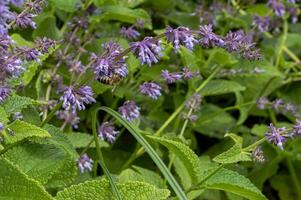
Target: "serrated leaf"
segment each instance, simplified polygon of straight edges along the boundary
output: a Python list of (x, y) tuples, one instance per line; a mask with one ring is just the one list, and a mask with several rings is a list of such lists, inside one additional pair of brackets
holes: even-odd
[[(94, 180), (92, 181), (88, 181), (84, 183), (77, 185), (71, 186), (71, 187), (59, 192), (56, 197), (57, 200), (74, 200), (72, 199), (81, 200), (87, 200), (85, 199), (94, 200), (105, 200), (112, 199), (113, 194), (112, 194), (108, 180)], [(169, 190), (165, 189), (159, 189), (154, 186), (147, 183), (130, 181), (124, 184), (117, 184), (118, 189), (121, 193), (123, 199), (128, 200), (132, 200), (136, 199), (143, 200), (161, 200), (166, 199), (170, 194)]]
[(17, 146), (7, 151), (4, 155), (4, 157), (20, 167), (21, 170), (34, 179), (37, 180), (43, 184), (46, 184), (51, 177), (61, 168), (62, 168), (65, 163), (64, 162), (68, 154), (63, 150), (58, 148), (53, 145), (29, 144), (31, 143)]
[(51, 137), (51, 135), (46, 131), (36, 126), (23, 121), (16, 120), (11, 124), (6, 127), (10, 129), (10, 131), (6, 131), (4, 135), (3, 133), (4, 140), (4, 144), (7, 145), (15, 143), (23, 140), (29, 138), (35, 137), (40, 138), (44, 138)]
[(178, 141), (174, 141), (170, 139), (147, 135), (147, 139), (148, 138), (154, 141), (158, 142), (163, 145), (175, 154), (176, 156), (180, 158), (187, 169), (191, 178), (194, 183), (197, 183), (199, 180), (198, 176), (199, 172), (199, 161), (198, 157), (189, 147), (182, 143)]
[(242, 142), (243, 142), (242, 138), (234, 134), (227, 134), (224, 136), (230, 136), (235, 143), (229, 150), (220, 154), (213, 159), (213, 161), (220, 163), (226, 164), (229, 163), (235, 163), (241, 161), (251, 161), (252, 159), (249, 152), (247, 152), (243, 151), (242, 146)]
[(21, 112), (22, 109), (27, 107), (36, 103), (35, 100), (31, 99), (32, 98), (21, 96), (19, 96), (15, 94), (11, 96), (10, 96), (2, 105), (5, 110), (8, 115), (9, 113), (9, 115), (17, 112)]
[(250, 181), (250, 180), (236, 172), (226, 169), (223, 168), (218, 171), (206, 181), (201, 185), (208, 189), (213, 189), (222, 190), (233, 193), (251, 200), (262, 200), (266, 199), (264, 195), (260, 192), (260, 190), (253, 185)]
[(177, 173), (182, 185), (185, 190), (188, 190), (192, 185), (192, 180), (189, 173), (188, 169), (185, 166), (182, 160), (178, 158), (175, 154), (170, 154), (169, 158), (170, 157), (171, 159), (174, 155), (174, 159), (173, 166), (176, 173)]
[(121, 183), (125, 183), (129, 181), (136, 181), (145, 182), (154, 185), (159, 188), (166, 188), (166, 184), (162, 177), (155, 172), (151, 170), (146, 169), (141, 167), (135, 166), (133, 166), (133, 169), (127, 169), (123, 171), (122, 172), (118, 177), (118, 181)]
[(5, 124), (9, 121), (8, 118), (7, 114), (4, 108), (0, 106), (0, 123)]
[(241, 91), (245, 90), (245, 87), (234, 81), (224, 80), (212, 80), (205, 86), (201, 93), (204, 96), (217, 95), (224, 94), (228, 93)]
[(35, 180), (30, 178), (17, 167), (11, 163), (11, 162), (4, 158), (0, 158), (0, 198), (3, 199), (11, 199), (34, 200), (51, 200), (53, 199), (45, 190), (41, 185), (40, 183)]

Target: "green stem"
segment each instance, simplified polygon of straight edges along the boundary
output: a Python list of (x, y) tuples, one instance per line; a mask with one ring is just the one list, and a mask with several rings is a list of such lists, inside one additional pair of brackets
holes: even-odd
[(103, 156), (101, 151), (100, 144), (98, 139), (97, 130), (97, 124), (96, 120), (99, 109), (96, 109), (92, 115), (92, 130), (95, 143), (96, 147), (96, 151), (98, 158), (98, 162), (101, 167), (102, 168), (104, 173), (108, 179), (110, 183), (114, 195), (118, 200), (122, 200), (121, 195), (118, 190), (110, 173), (104, 162)]
[(254, 143), (242, 149), (242, 151), (245, 151), (246, 152), (251, 150), (255, 148), (266, 141), (266, 138), (264, 137)]
[(285, 43), (287, 38), (288, 27), (287, 20), (284, 20), (283, 33), (282, 39), (280, 45), (277, 55), (275, 67), (278, 68), (279, 68), (279, 65), (282, 52), (284, 47), (285, 47)]
[(297, 195), (298, 195), (298, 199), (301, 199), (301, 189), (298, 177), (297, 176), (294, 166), (291, 160), (288, 157), (287, 161), (287, 165), (293, 181), (296, 191)]
[(58, 103), (55, 107), (49, 114), (45, 120), (44, 119), (40, 125), (40, 127), (42, 127), (51, 120), (57, 111), (61, 108), (62, 102)]

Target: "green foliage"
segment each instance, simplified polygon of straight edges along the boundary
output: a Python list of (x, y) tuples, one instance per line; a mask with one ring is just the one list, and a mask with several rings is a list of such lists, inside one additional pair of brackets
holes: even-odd
[(27, 97), (17, 95), (13, 95), (9, 97), (2, 105), (6, 112), (6, 113), (10, 115), (17, 112), (20, 112), (22, 109), (34, 104), (36, 102), (32, 99)]
[[(74, 199), (83, 200), (87, 199), (94, 200), (106, 200), (112, 198), (112, 194), (110, 190), (109, 182), (105, 180), (95, 180), (93, 181), (88, 181), (84, 183), (77, 185), (72, 186), (58, 193), (56, 197), (57, 200), (68, 200)], [(159, 189), (154, 186), (147, 183), (130, 181), (123, 184), (117, 184), (118, 189), (121, 191), (122, 197), (124, 199), (132, 200), (136, 199), (143, 200), (151, 200), (155, 199), (162, 200), (166, 199), (170, 194), (169, 190), (163, 189)]]
[(24, 173), (16, 166), (6, 159), (4, 158), (0, 158), (0, 194), (1, 198), (6, 199), (20, 199), (20, 197), (25, 200), (53, 200), (53, 199), (45, 190), (38, 181), (34, 180), (35, 179), (30, 178)]

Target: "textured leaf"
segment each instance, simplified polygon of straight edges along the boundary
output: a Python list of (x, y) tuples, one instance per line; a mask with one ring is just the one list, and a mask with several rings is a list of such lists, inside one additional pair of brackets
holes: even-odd
[(3, 133), (4, 139), (4, 144), (7, 145), (15, 143), (23, 140), (27, 138), (35, 137), (42, 138), (51, 137), (51, 135), (46, 131), (36, 126), (23, 121), (16, 120), (11, 124), (6, 127), (12, 131), (6, 131), (4, 135)]
[(4, 108), (0, 106), (0, 122), (4, 124), (5, 124), (9, 121), (8, 118), (7, 114), (6, 113)]
[(245, 90), (245, 87), (236, 82), (232, 81), (224, 80), (212, 80), (205, 86), (201, 93), (204, 96), (213, 95), (217, 95), (234, 92), (241, 91)]
[[(105, 200), (112, 199), (113, 194), (111, 192), (109, 182), (106, 180), (95, 180), (93, 181), (88, 181), (84, 183), (77, 185), (72, 186), (58, 193), (56, 199), (59, 200), (74, 200), (72, 199), (81, 200)], [(124, 200), (160, 200), (167, 199), (170, 193), (167, 189), (158, 189), (154, 186), (147, 183), (139, 182), (133, 182), (133, 181), (123, 184), (116, 184)]]
[(156, 186), (159, 188), (165, 188), (167, 187), (165, 182), (160, 175), (159, 175), (153, 171), (143, 168), (137, 166), (133, 166), (133, 169), (127, 169), (123, 171), (122, 172), (118, 177), (119, 182), (121, 183), (125, 183), (129, 181), (136, 181), (145, 182)]
[(72, 12), (76, 11), (76, 5), (81, 1), (77, 0), (50, 0), (51, 3), (58, 9), (68, 12)]
[(182, 185), (185, 190), (188, 190), (192, 185), (192, 179), (189, 173), (189, 171), (185, 166), (183, 162), (179, 157), (174, 154), (170, 154), (170, 157), (175, 156), (174, 159), (173, 166), (176, 173), (177, 173)]
[(32, 99), (27, 97), (15, 95), (15, 94), (11, 96), (3, 103), (2, 107), (3, 106), (7, 114), (12, 114), (16, 112), (20, 112), (22, 109), (34, 104), (35, 104), (35, 101)]
[(30, 144), (26, 144), (19, 146), (17, 146), (7, 151), (4, 155), (5, 157), (16, 165), (18, 165), (22, 171), (34, 179), (37, 180), (43, 184), (47, 183), (49, 179), (53, 176), (54, 173), (63, 167), (64, 161), (67, 157), (67, 153), (60, 149), (52, 145)]
[(262, 200), (266, 199), (264, 195), (250, 182), (250, 180), (236, 172), (222, 168), (218, 171), (206, 181), (203, 185), (205, 188), (209, 189), (213, 189), (222, 190), (233, 193), (251, 200)]
[(174, 141), (170, 139), (157, 137), (153, 136), (147, 135), (147, 137), (154, 141), (158, 142), (163, 145), (175, 154), (176, 154), (176, 156), (180, 158), (187, 169), (191, 178), (194, 183), (197, 183), (199, 179), (198, 180), (199, 164), (199, 160), (197, 156), (189, 147), (182, 143), (178, 141)]
[(8, 199), (37, 200), (49, 200), (53, 199), (44, 189), (38, 182), (28, 177), (25, 173), (21, 172), (19, 168), (14, 165), (9, 161), (4, 158), (0, 158), (0, 198), (3, 199), (10, 200)]
[(223, 164), (230, 163), (235, 163), (241, 161), (251, 161), (252, 159), (250, 155), (250, 153), (246, 152), (243, 151), (242, 146), (242, 138), (234, 134), (227, 134), (224, 136), (228, 136), (232, 138), (235, 143), (229, 150), (220, 154), (213, 159), (213, 161), (220, 163), (225, 163)]
[(137, 19), (143, 20), (145, 23), (145, 27), (151, 29), (152, 27), (151, 23), (151, 19), (149, 15), (145, 10), (141, 9), (132, 9), (121, 6), (105, 6), (107, 7), (102, 7), (104, 14), (101, 15), (101, 18), (105, 20), (116, 20), (133, 24), (135, 23)]

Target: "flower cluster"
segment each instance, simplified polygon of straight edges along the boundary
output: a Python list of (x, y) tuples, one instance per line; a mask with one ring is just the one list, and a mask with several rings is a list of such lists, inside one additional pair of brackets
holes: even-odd
[(156, 100), (160, 95), (161, 97), (161, 86), (156, 83), (152, 82), (146, 82), (141, 85), (140, 84), (139, 90), (141, 93), (150, 97), (154, 100)]
[(35, 27), (35, 24), (32, 19), (33, 15), (41, 11), (41, 7), (44, 1), (38, 0), (32, 1), (28, 1), (24, 6), (24, 11), (19, 14), (17, 14), (9, 10), (9, 2), (17, 6), (22, 6), (25, 1), (18, 1), (14, 0), (10, 1), (9, 0), (5, 1), (1, 1), (0, 4), (0, 102), (4, 101), (8, 97), (11, 90), (8, 86), (7, 81), (11, 78), (17, 78), (21, 73), (24, 69), (24, 63), (27, 61), (31, 61), (40, 62), (38, 57), (44, 53), (47, 53), (50, 47), (54, 46), (55, 42), (46, 38), (40, 39), (35, 40), (33, 47), (28, 47), (24, 46), (20, 47), (16, 45), (9, 35), (8, 32), (10, 28), (15, 27), (25, 28), (28, 27)]
[(257, 107), (262, 110), (267, 109), (272, 109), (277, 113), (290, 114), (294, 116), (295, 117), (299, 117), (299, 110), (297, 106), (292, 104), (293, 103), (286, 103), (281, 99), (275, 99), (274, 101), (270, 102), (267, 98), (263, 97), (260, 97), (257, 101)]
[(119, 80), (125, 77), (128, 73), (128, 71), (127, 66), (125, 62), (125, 58), (121, 53), (123, 50), (117, 43), (113, 42), (108, 42), (110, 43), (106, 43), (102, 46), (104, 47), (104, 51), (102, 55), (98, 57), (94, 54), (91, 56), (90, 61), (92, 64), (92, 69), (94, 73), (96, 79), (101, 81), (106, 80), (114, 79), (118, 78)]
[(98, 131), (98, 136), (103, 140), (107, 140), (111, 143), (113, 143), (115, 141), (116, 137), (119, 132), (120, 131), (115, 131), (115, 129), (112, 123), (110, 122), (103, 122), (99, 128)]
[(135, 119), (139, 118), (140, 112), (140, 107), (138, 107), (134, 101), (125, 101), (122, 106), (118, 108), (119, 113), (121, 114), (123, 118), (131, 122), (132, 121)]
[(184, 119), (187, 119), (191, 121), (196, 121), (198, 119), (197, 115), (193, 114), (195, 112), (198, 110), (199, 110), (200, 105), (202, 100), (201, 95), (197, 93), (195, 93), (185, 102), (185, 106), (189, 111), (186, 113), (184, 113)]
[(93, 161), (86, 153), (82, 155), (77, 161), (78, 167), (81, 173), (85, 172), (86, 170), (88, 171), (92, 171), (93, 165)]
[(287, 139), (290, 139), (296, 136), (300, 137), (301, 135), (301, 121), (297, 119), (296, 120), (296, 124), (291, 127), (293, 128), (288, 128), (284, 127), (280, 128), (276, 128), (273, 124), (270, 124), (268, 130), (265, 135), (265, 136), (267, 140), (268, 141), (273, 144), (280, 148), (282, 151), (283, 149), (283, 145)]
[(176, 81), (184, 79), (187, 80), (191, 79), (196, 76), (200, 75), (199, 74), (198, 72), (192, 72), (188, 67), (184, 67), (181, 72), (170, 72), (167, 70), (162, 70), (161, 75), (164, 80), (169, 84), (175, 83)]

